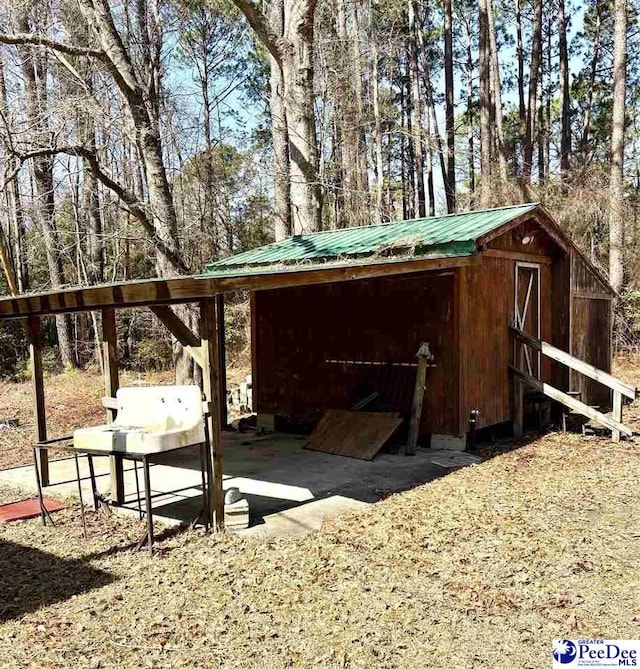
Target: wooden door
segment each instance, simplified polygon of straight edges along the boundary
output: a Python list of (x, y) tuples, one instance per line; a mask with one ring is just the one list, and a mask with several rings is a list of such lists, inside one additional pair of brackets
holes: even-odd
[[(517, 262), (515, 266), (515, 317), (517, 327), (528, 334), (540, 339), (540, 297), (541, 293), (540, 286), (541, 273), (539, 264)], [(520, 348), (519, 358), (516, 362), (519, 368), (540, 379), (540, 353), (523, 344)]]

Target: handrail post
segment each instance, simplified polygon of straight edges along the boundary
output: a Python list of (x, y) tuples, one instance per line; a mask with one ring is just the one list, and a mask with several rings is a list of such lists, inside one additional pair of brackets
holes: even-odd
[[(618, 423), (622, 423), (622, 408), (623, 404), (622, 399), (622, 394), (618, 390), (614, 390), (613, 395), (613, 417)], [(620, 442), (621, 435), (619, 430), (612, 430), (612, 441), (616, 443)]]

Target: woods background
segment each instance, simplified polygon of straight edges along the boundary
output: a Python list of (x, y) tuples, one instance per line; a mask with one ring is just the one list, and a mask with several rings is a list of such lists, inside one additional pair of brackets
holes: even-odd
[[(0, 0), (0, 229), (1, 293), (7, 293), (201, 272), (207, 261), (293, 234), (540, 200), (620, 291), (615, 339), (619, 348), (636, 347), (640, 298), (638, 290), (638, 195), (640, 191), (640, 62), (637, 6), (622, 0), (401, 0), (232, 0), (43, 0)], [(153, 316), (141, 310), (123, 312), (118, 323), (123, 364), (136, 369), (170, 367), (179, 354)], [(50, 369), (97, 363), (97, 314), (59, 315), (46, 325)], [(0, 330), (0, 375), (13, 377), (25, 374), (26, 342), (18, 323)], [(248, 309), (243, 295), (227, 303), (227, 337), (232, 360), (247, 351)]]

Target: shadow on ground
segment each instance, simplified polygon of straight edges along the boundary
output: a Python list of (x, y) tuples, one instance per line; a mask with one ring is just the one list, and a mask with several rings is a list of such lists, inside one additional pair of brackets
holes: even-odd
[(5, 622), (46, 606), (68, 599), (73, 596), (108, 584), (115, 579), (111, 574), (89, 566), (81, 560), (65, 559), (37, 549), (5, 540), (0, 540), (0, 622)]

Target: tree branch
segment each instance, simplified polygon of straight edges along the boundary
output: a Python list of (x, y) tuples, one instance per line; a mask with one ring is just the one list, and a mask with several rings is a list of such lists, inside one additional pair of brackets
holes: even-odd
[(282, 41), (282, 37), (274, 32), (270, 26), (266, 16), (255, 6), (251, 0), (232, 0), (244, 15), (250, 25), (266, 48), (279, 64), (282, 64), (283, 49)]
[(58, 41), (50, 39), (44, 36), (33, 33), (14, 33), (10, 34), (0, 33), (0, 43), (11, 45), (33, 45), (46, 47), (58, 52), (73, 56), (88, 56), (97, 58), (103, 60), (106, 58), (104, 51)]
[(95, 177), (106, 187), (117, 195), (126, 206), (128, 210), (140, 223), (156, 249), (165, 256), (178, 272), (189, 273), (189, 269), (177, 251), (166, 243), (158, 234), (152, 219), (148, 216), (146, 203), (141, 202), (133, 193), (114, 180), (106, 173), (102, 169), (94, 152), (81, 145), (70, 145), (72, 146), (51, 147), (41, 148), (16, 154), (20, 164), (5, 180), (0, 191), (4, 189), (10, 181), (16, 178), (23, 163), (30, 159), (61, 154), (76, 156), (87, 161)]

